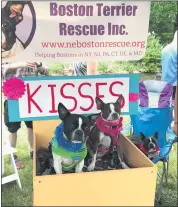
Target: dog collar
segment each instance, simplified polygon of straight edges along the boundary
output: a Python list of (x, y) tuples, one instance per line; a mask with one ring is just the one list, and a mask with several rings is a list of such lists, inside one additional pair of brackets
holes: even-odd
[(107, 121), (103, 119), (101, 114), (100, 114), (96, 122), (96, 125), (99, 130), (104, 133), (108, 134), (113, 137), (114, 137), (119, 134), (121, 130), (122, 132), (122, 127), (123, 117), (120, 117), (120, 119), (116, 121), (110, 122), (112, 121)]
[(150, 155), (158, 154), (160, 152), (160, 148), (158, 145), (154, 151), (150, 152), (144, 148), (143, 142), (140, 146), (140, 150), (146, 155), (150, 157)]
[(81, 149), (74, 152), (75, 151), (70, 151), (66, 149), (60, 145), (58, 144), (57, 139), (55, 136), (54, 138), (52, 138), (51, 142), (52, 148), (52, 152), (58, 155), (66, 158), (70, 158), (75, 161), (79, 161), (85, 158), (87, 154), (87, 150), (85, 142), (84, 145), (83, 143)]
[(81, 143), (73, 143), (68, 140), (63, 136), (64, 126), (63, 122), (57, 126), (54, 132), (58, 145), (59, 145), (63, 148), (69, 151), (74, 152), (79, 151), (82, 147), (83, 144)]
[(122, 132), (122, 127), (123, 117), (119, 117), (121, 118), (119, 120), (114, 122), (113, 120), (113, 122), (104, 120), (101, 115), (102, 114), (100, 114), (96, 122), (96, 125), (99, 130), (104, 133), (112, 137), (112, 145), (109, 149), (105, 149), (101, 147), (99, 149), (100, 152), (104, 152), (104, 153), (108, 152), (111, 148), (111, 147), (115, 148), (117, 146), (118, 142), (118, 134), (119, 134), (121, 130)]

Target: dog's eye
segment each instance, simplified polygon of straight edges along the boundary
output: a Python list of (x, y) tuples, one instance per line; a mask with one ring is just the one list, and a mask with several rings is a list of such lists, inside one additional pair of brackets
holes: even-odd
[(78, 127), (78, 123), (76, 122), (74, 123), (73, 123), (72, 127), (73, 125), (73, 129), (76, 129)]
[(155, 144), (157, 144), (157, 143), (153, 138), (152, 142)]
[(108, 109), (108, 113), (111, 113), (111, 111), (112, 110)]
[(82, 128), (85, 130), (89, 127), (88, 124), (82, 124)]
[(7, 23), (4, 23), (3, 22), (2, 27), (6, 28), (8, 25)]
[(115, 110), (118, 114), (120, 109), (118, 104), (115, 104)]

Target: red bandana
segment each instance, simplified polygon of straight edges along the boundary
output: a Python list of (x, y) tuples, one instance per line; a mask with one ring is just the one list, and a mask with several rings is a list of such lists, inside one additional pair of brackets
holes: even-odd
[(155, 156), (153, 155), (157, 155), (160, 151), (160, 147), (158, 145), (154, 151), (150, 152), (144, 148), (143, 143), (140, 145), (140, 150), (146, 155), (150, 158), (153, 157)]
[[(96, 125), (97, 127), (100, 131), (109, 135), (113, 138), (113, 146), (117, 146), (118, 142), (118, 134), (119, 134), (121, 130), (122, 132), (122, 127), (123, 117), (120, 117), (120, 119), (116, 121), (107, 121), (103, 119), (101, 115), (99, 115), (98, 120), (97, 118)], [(110, 147), (109, 149), (105, 149), (101, 148), (100, 149), (101, 152), (105, 152), (109, 151)], [(115, 126), (115, 128), (112, 127)]]

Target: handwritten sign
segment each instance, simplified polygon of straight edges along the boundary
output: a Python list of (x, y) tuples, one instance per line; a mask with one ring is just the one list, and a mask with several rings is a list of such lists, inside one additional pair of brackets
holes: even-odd
[[(150, 8), (150, 1), (105, 1), (101, 2), (89, 1), (56, 1), (52, 2), (44, 1), (28, 1), (24, 2), (22, 1), (21, 11), (18, 12), (22, 15), (17, 21), (11, 21), (17, 23), (13, 26), (16, 28), (16, 36), (13, 37), (14, 44), (9, 44), (2, 29), (3, 44), (2, 55), (2, 61), (21, 61), (22, 59), (25, 61), (59, 61), (104, 60), (140, 60), (145, 54), (148, 32)], [(7, 15), (11, 15), (5, 0), (2, 5), (3, 14), (2, 19), (5, 19)], [(14, 15), (18, 15), (17, 11)], [(7, 49), (6, 45), (10, 45)]]
[(57, 109), (58, 103), (61, 102), (69, 109), (71, 113), (84, 114), (88, 114), (99, 113), (96, 107), (95, 101), (95, 97), (100, 97), (104, 102), (108, 103), (116, 101), (120, 94), (122, 94), (124, 98), (122, 104), (122, 114), (133, 114), (137, 113), (137, 99), (129, 97), (136, 97), (133, 95), (138, 95), (139, 74), (130, 74), (132, 75), (124, 74), (121, 75), (117, 74), (109, 75), (69, 77), (31, 77), (22, 79), (26, 86), (25, 94), (18, 100), (8, 100), (9, 114), (9, 121), (32, 120), (36, 120), (59, 119)]

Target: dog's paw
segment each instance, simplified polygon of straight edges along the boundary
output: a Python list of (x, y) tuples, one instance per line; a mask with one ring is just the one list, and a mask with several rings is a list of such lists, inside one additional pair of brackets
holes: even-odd
[(94, 164), (90, 164), (87, 169), (89, 171), (94, 171), (95, 165)]
[(83, 170), (75, 170), (75, 173), (79, 173), (83, 172)]
[(127, 166), (125, 162), (122, 162), (121, 164), (123, 169), (129, 169), (130, 167), (128, 165)]
[(57, 174), (63, 174), (63, 172), (62, 171), (58, 171), (58, 172), (55, 173)]

